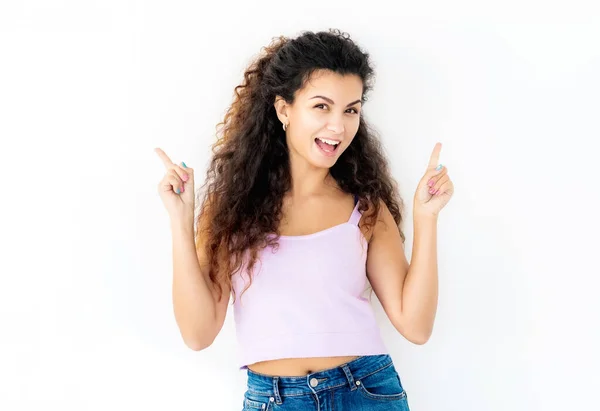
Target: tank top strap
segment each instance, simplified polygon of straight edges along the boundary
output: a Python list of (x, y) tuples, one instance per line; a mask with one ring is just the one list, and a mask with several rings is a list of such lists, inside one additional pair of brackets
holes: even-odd
[(354, 195), (355, 202), (355, 206), (351, 215), (348, 221), (348, 223), (358, 226), (359, 221), (362, 216), (362, 214), (358, 209), (359, 204), (358, 203), (358, 196)]

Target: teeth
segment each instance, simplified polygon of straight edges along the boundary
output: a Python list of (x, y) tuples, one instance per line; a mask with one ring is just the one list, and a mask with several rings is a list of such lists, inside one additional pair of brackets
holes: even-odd
[(321, 141), (327, 144), (335, 146), (338, 144), (339, 144), (339, 142), (331, 140), (324, 139), (320, 138), (317, 138)]

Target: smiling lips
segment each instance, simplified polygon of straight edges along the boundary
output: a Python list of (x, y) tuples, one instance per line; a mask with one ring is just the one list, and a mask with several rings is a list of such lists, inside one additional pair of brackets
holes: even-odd
[(328, 139), (316, 137), (315, 141), (317, 145), (323, 153), (330, 156), (330, 155), (334, 154), (337, 148), (340, 144), (339, 140)]
[(340, 143), (341, 141), (337, 139), (331, 139), (327, 138), (317, 137), (320, 141), (333, 145)]

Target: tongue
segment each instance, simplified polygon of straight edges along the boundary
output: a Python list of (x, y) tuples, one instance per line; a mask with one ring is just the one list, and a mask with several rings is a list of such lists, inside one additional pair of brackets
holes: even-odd
[(321, 142), (319, 139), (316, 139), (316, 142), (320, 148), (327, 152), (333, 152), (335, 148), (335, 147), (330, 145), (326, 143)]

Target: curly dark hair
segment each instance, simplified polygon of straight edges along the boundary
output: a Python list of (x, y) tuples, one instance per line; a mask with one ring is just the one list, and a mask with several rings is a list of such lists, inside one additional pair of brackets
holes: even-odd
[[(218, 140), (212, 146), (213, 155), (202, 187), (203, 195), (197, 219), (196, 247), (204, 246), (209, 266), (210, 281), (222, 299), (223, 292), (220, 282), (224, 282), (233, 290), (231, 276), (239, 270), (250, 255), (247, 267), (250, 276), (260, 250), (268, 245), (277, 247), (284, 194), (291, 188), (291, 176), (288, 150), (285, 135), (274, 109), (275, 96), (281, 96), (292, 105), (296, 92), (303, 87), (315, 71), (325, 69), (341, 75), (358, 75), (363, 81), (363, 101), (367, 101), (366, 94), (371, 90), (374, 72), (367, 53), (363, 51), (351, 40), (349, 35), (336, 29), (315, 33), (307, 30), (293, 40), (283, 36), (275, 37), (245, 71), (243, 83), (235, 87), (234, 101), (217, 127)], [(360, 211), (364, 212), (363, 221), (365, 227), (373, 226), (378, 215), (381, 201), (386, 204), (394, 218), (404, 243), (405, 236), (401, 229), (403, 202), (398, 193), (397, 185), (391, 175), (381, 142), (361, 114), (358, 130), (352, 142), (330, 169), (330, 173), (342, 190), (358, 197)]]

